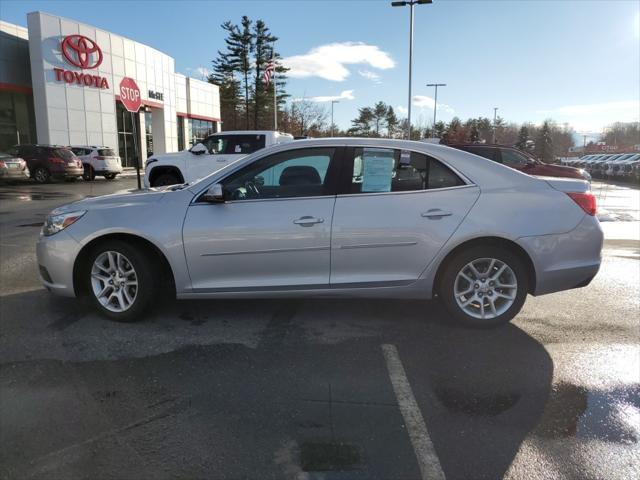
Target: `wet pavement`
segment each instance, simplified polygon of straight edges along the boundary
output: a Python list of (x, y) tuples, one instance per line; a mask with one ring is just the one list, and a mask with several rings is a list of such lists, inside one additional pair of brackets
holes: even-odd
[(0, 478), (66, 479), (71, 478), (142, 479), (174, 478), (337, 479), (417, 479), (423, 476), (384, 353), (384, 346), (394, 345), (446, 479), (628, 479), (640, 477), (640, 189), (594, 183), (593, 190), (600, 198), (606, 240), (602, 270), (589, 287), (541, 297), (529, 297), (522, 312), (511, 325), (488, 332), (453, 327), (437, 302), (371, 300), (162, 301), (146, 322), (118, 325), (97, 316), (84, 303), (51, 296), (39, 286), (33, 248), (44, 215), (57, 205), (74, 199), (135, 187), (135, 178), (112, 181), (0, 186), (0, 452)]

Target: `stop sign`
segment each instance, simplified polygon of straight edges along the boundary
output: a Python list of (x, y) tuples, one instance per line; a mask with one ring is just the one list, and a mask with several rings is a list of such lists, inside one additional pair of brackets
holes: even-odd
[(137, 112), (141, 105), (141, 92), (134, 79), (128, 77), (124, 77), (119, 84), (120, 100), (128, 111), (133, 112)]

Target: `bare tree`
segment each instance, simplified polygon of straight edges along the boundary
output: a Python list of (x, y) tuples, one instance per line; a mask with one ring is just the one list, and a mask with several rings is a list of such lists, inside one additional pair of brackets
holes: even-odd
[(291, 123), (291, 131), (298, 135), (302, 136), (309, 135), (322, 130), (326, 125), (329, 114), (328, 109), (322, 104), (305, 99), (301, 99), (292, 102), (290, 111)]

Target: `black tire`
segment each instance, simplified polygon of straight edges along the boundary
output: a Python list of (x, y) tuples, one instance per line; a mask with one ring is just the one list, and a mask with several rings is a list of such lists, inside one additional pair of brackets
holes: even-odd
[(87, 164), (84, 164), (84, 172), (82, 176), (82, 178), (86, 181), (93, 181), (95, 178), (95, 172), (92, 166)]
[[(437, 287), (438, 296), (455, 322), (472, 328), (490, 328), (505, 324), (514, 318), (520, 311), (525, 301), (529, 288), (529, 273), (525, 264), (519, 255), (508, 249), (491, 245), (478, 245), (458, 253), (448, 260)], [(515, 299), (509, 308), (501, 314), (493, 318), (487, 319), (476, 318), (464, 311), (457, 303), (454, 293), (455, 282), (459, 272), (472, 261), (485, 258), (497, 259), (509, 266), (515, 275), (517, 283)]]
[(165, 186), (177, 184), (181, 183), (180, 179), (176, 175), (172, 173), (163, 173), (154, 179), (151, 185), (152, 187)]
[(115, 179), (117, 174), (113, 173), (108, 173), (103, 175), (106, 180), (113, 180)]
[[(160, 272), (156, 266), (158, 262), (148, 253), (136, 246), (124, 241), (115, 239), (105, 241), (94, 247), (88, 256), (86, 262), (81, 268), (81, 275), (84, 291), (98, 312), (112, 320), (120, 322), (133, 322), (141, 320), (158, 293), (156, 286)], [(125, 256), (135, 271), (137, 278), (137, 292), (133, 302), (127, 310), (120, 312), (111, 311), (100, 302), (94, 293), (91, 280), (91, 270), (96, 259), (103, 253), (108, 251), (117, 252)]]
[(51, 175), (48, 169), (44, 167), (37, 167), (33, 173), (33, 177), (35, 181), (42, 184), (49, 183), (50, 179), (51, 179)]

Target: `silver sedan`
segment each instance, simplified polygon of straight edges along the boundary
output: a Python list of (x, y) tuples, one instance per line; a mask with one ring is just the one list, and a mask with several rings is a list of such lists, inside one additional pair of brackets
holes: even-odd
[(603, 237), (595, 212), (595, 200), (586, 181), (554, 178), (536, 178), (474, 155), (439, 145), (387, 139), (333, 138), (293, 142), (254, 153), (194, 183), (87, 199), (55, 209), (47, 218), (36, 249), (43, 284), (49, 291), (66, 296), (88, 296), (101, 313), (118, 321), (135, 321), (166, 291), (182, 299), (260, 297), (343, 296), (429, 299), (438, 296), (454, 320), (472, 326), (487, 327), (506, 323), (519, 312), (528, 294), (540, 295), (587, 285), (599, 270)]

